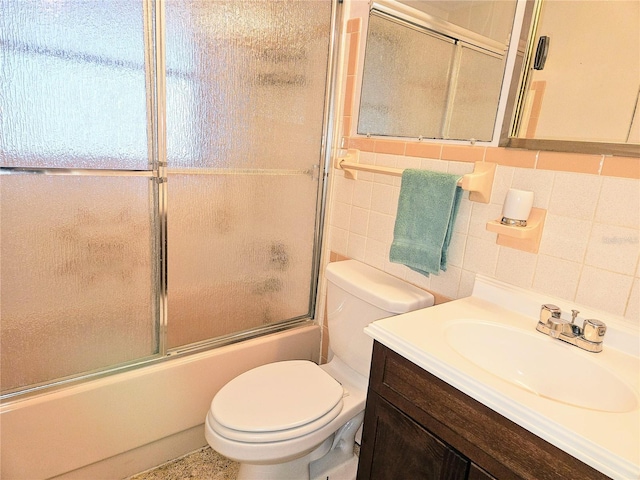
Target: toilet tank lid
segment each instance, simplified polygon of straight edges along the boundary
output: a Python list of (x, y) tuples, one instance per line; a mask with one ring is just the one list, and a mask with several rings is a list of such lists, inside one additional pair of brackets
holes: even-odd
[(433, 305), (435, 300), (433, 295), (410, 284), (375, 268), (355, 260), (342, 261), (329, 263), (326, 269), (326, 276), (327, 280), (351, 294), (381, 309), (395, 314), (404, 313)]

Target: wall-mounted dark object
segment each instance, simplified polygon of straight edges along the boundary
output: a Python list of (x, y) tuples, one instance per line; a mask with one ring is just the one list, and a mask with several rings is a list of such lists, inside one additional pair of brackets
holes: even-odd
[(538, 41), (533, 68), (537, 70), (543, 70), (547, 57), (549, 46), (549, 40), (550, 40), (548, 36), (541, 36)]

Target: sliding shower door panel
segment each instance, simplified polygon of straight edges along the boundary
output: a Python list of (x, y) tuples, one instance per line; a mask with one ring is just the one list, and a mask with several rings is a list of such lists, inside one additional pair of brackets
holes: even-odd
[(322, 143), (332, 1), (180, 1), (168, 0), (166, 6), (168, 213), (168, 348), (255, 330), (309, 315), (314, 292), (314, 258), (317, 237), (316, 222), (320, 188), (317, 171), (322, 159)]
[(1, 175), (0, 180), (2, 206), (0, 217), (2, 232), (0, 248), (1, 304), (0, 360), (3, 392), (126, 363), (157, 354), (154, 258), (154, 230), (149, 217), (151, 180), (143, 177), (104, 177), (25, 175)]
[(0, 376), (3, 395), (144, 361), (159, 356), (159, 232), (158, 212), (159, 184), (149, 146), (153, 137), (148, 87), (150, 72), (146, 26), (151, 24), (145, 1), (115, 0), (85, 1), (0, 0), (0, 202), (0, 276)]
[(316, 182), (307, 175), (171, 175), (169, 184), (170, 214), (168, 229), (169, 239), (169, 315), (168, 346), (173, 347), (253, 329), (280, 321), (307, 315), (309, 306), (311, 260), (313, 256)]

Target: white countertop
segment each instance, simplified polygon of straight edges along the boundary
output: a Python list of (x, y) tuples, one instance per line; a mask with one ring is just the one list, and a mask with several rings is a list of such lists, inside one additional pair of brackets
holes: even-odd
[[(566, 301), (517, 288), (479, 275), (471, 297), (380, 320), (369, 325), (365, 330), (368, 335), (439, 378), (538, 436), (612, 478), (627, 480), (640, 478), (640, 369), (640, 336), (637, 328), (619, 317), (577, 306)], [(488, 372), (459, 354), (448, 344), (446, 331), (454, 322), (466, 319), (479, 320), (517, 329), (574, 351), (580, 361), (583, 357), (586, 368), (592, 361), (613, 373), (619, 379), (629, 386), (638, 400), (634, 409), (623, 412), (608, 412), (578, 407), (540, 396)], [(578, 319), (597, 318), (608, 324), (602, 353), (590, 353), (535, 331), (540, 307), (543, 303), (553, 303), (561, 307), (564, 316), (572, 309), (581, 310)], [(549, 376), (571, 376), (571, 369), (558, 365)]]

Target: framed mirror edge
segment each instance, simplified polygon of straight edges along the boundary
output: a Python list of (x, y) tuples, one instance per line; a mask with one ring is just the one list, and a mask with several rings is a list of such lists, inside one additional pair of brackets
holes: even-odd
[(525, 20), (521, 33), (527, 41), (523, 62), (520, 73), (513, 71), (512, 81), (506, 114), (503, 119), (504, 123), (499, 140), (499, 147), (532, 150), (584, 154), (631, 157), (640, 158), (640, 144), (566, 140), (523, 138), (517, 137), (520, 125), (522, 113), (532, 72), (532, 64), (534, 60), (536, 44), (536, 35), (543, 5), (546, 0), (526, 0), (528, 5)]
[(530, 139), (510, 137), (503, 142), (499, 146), (508, 148), (546, 151), (550, 151), (581, 154), (606, 155), (607, 156), (640, 157), (640, 145), (634, 144), (576, 141), (555, 140), (541, 139)]
[[(514, 26), (519, 25), (519, 41), (512, 38), (510, 48), (514, 48), (523, 54), (520, 65), (512, 65), (512, 71), (505, 71), (505, 84), (501, 96), (505, 95), (504, 102), (500, 98), (498, 115), (493, 138), (489, 141), (476, 141), (427, 138), (417, 138), (359, 134), (355, 132), (345, 136), (360, 139), (373, 139), (422, 143), (427, 144), (472, 145), (488, 147), (501, 147), (511, 149), (523, 149), (528, 150), (640, 158), (640, 145), (634, 144), (544, 139), (519, 138), (514, 136), (515, 120), (526, 93), (525, 75), (530, 70), (533, 53), (535, 49), (535, 33), (537, 29), (537, 23), (544, 0), (517, 0), (518, 6)], [(379, 4), (396, 3), (383, 0), (374, 0), (369, 2), (367, 13), (372, 9), (374, 2)], [(360, 96), (357, 91), (354, 109), (356, 119), (358, 115)], [(367, 35), (367, 20), (363, 19), (363, 37)], [(359, 58), (357, 69), (361, 71), (363, 58)]]
[[(507, 138), (516, 99), (522, 69), (516, 63), (527, 42), (520, 37), (529, 33), (529, 18), (534, 0), (514, 0), (515, 5), (510, 36), (504, 45), (492, 40), (486, 51), (502, 51), (506, 61), (496, 112), (495, 122), (491, 139), (465, 139), (401, 136), (361, 133), (355, 131), (348, 137), (424, 143), (444, 143), (448, 145), (498, 147), (503, 139)], [(402, 0), (369, 0), (367, 4), (366, 15), (362, 15), (362, 34), (365, 43), (368, 36), (369, 19), (373, 10), (386, 16), (396, 17), (400, 21), (430, 29), (436, 26), (444, 27), (448, 32), (458, 34), (465, 43), (471, 39), (475, 40), (483, 36), (464, 28), (422, 12), (416, 14), (417, 10), (402, 3)], [(354, 123), (357, 127), (359, 121), (362, 83), (362, 79), (355, 85), (353, 94), (355, 99), (352, 107)], [(357, 71), (361, 73), (364, 69), (364, 47), (358, 54)]]

